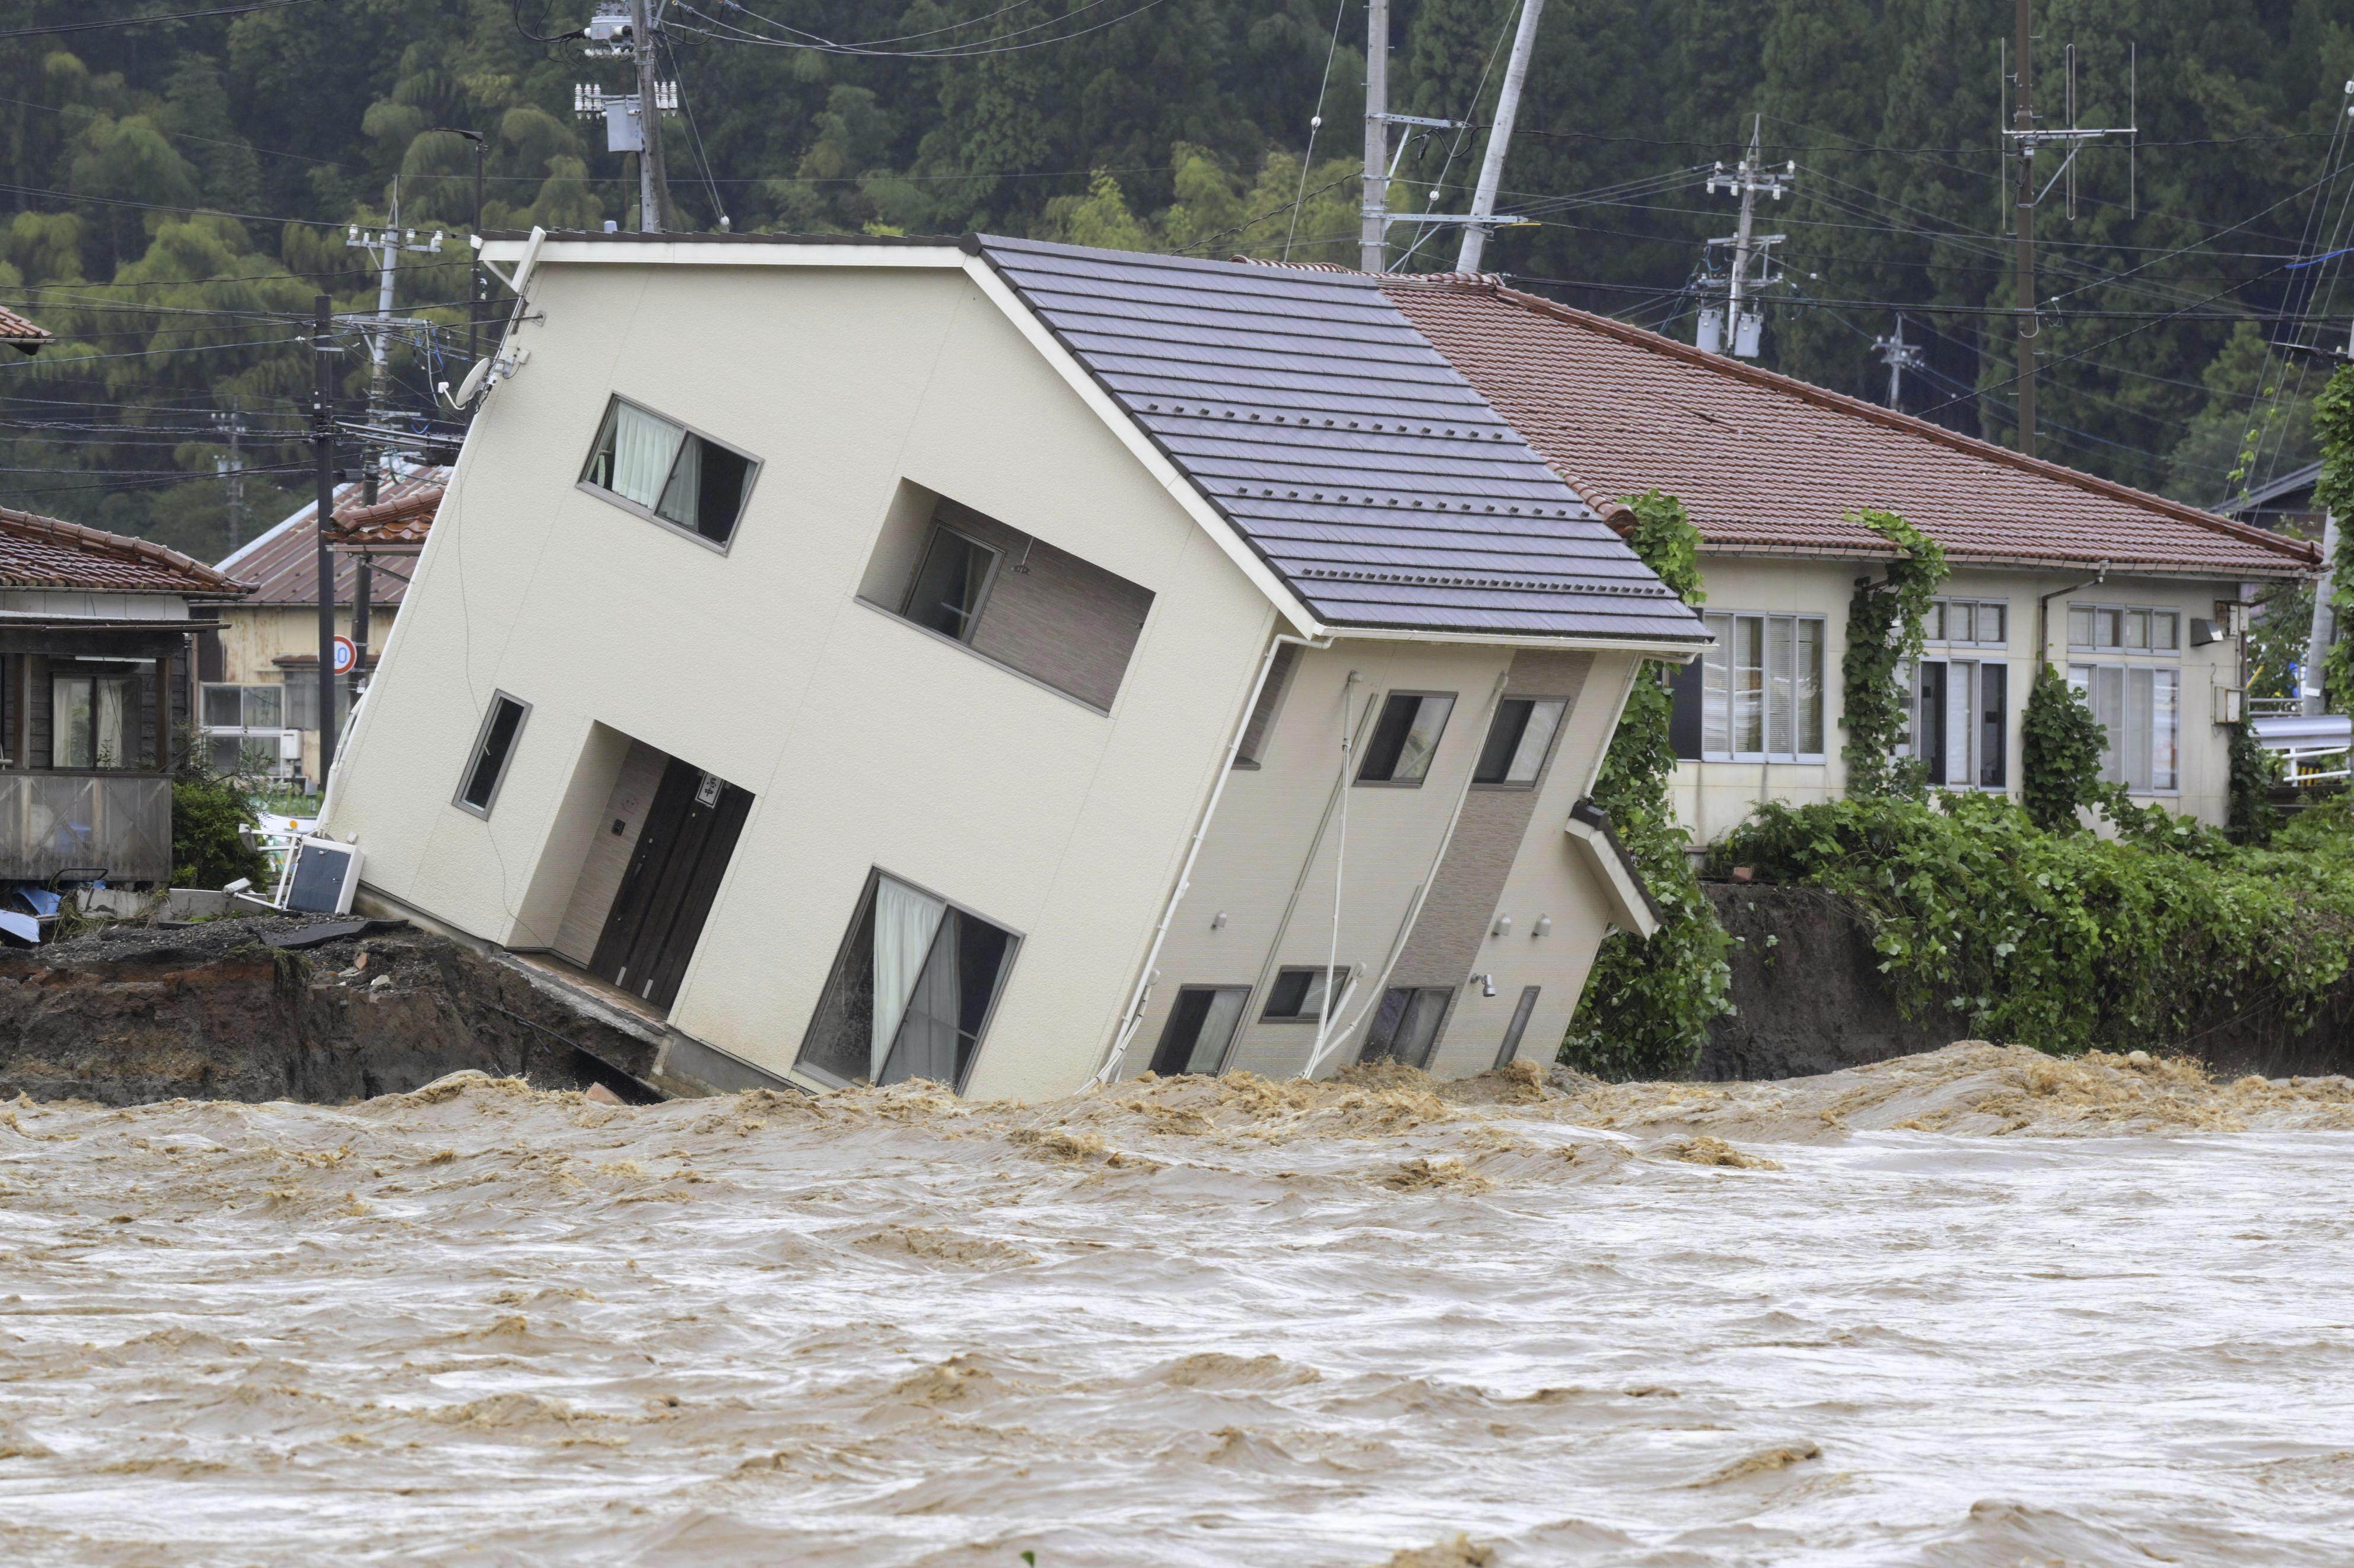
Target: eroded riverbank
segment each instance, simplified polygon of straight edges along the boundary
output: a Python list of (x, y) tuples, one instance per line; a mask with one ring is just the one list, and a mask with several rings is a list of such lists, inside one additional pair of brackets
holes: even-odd
[(2337, 1563), (2354, 1488), (2354, 1361), (2343, 1181), (2354, 1090), (2344, 1079), (2212, 1086), (2179, 1067), (1966, 1046), (1824, 1078), (1755, 1085), (1546, 1087), (1526, 1075), (1439, 1086), (1402, 1073), (1327, 1086), (1172, 1079), (1038, 1107), (963, 1104), (917, 1086), (811, 1101), (765, 1093), (623, 1109), (475, 1076), (343, 1107), (183, 1101), (121, 1109), (19, 1102), (0, 1114), (0, 1549), (24, 1563), (991, 1563), (1372, 1565), (1427, 1547), (1435, 1562), (1657, 1563)]

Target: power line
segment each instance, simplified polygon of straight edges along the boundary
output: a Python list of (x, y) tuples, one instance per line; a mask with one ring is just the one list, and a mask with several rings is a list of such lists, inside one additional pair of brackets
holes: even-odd
[(60, 23), (0, 31), (0, 41), (23, 37), (44, 36), (146, 25), (155, 23), (240, 15), (304, 4), (310, 0), (252, 0), (252, 3), (205, 10), (122, 18)]

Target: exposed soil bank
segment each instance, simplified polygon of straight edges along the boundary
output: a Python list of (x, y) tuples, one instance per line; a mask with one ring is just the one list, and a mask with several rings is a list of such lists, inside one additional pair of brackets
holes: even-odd
[(455, 1070), (473, 1069), (557, 1088), (602, 1081), (626, 1092), (652, 1055), (646, 1044), (588, 1022), (535, 992), (525, 980), (443, 938), (408, 930), (293, 952), (263, 946), (264, 933), (314, 924), (310, 917), (254, 916), (173, 930), (121, 925), (42, 949), (0, 951), (0, 1097), (77, 1098), (115, 1107), (175, 1098), (333, 1103), (411, 1090)]
[[(1868, 927), (1850, 905), (1831, 895), (1807, 888), (1713, 884), (1704, 886), (1726, 931), (1739, 939), (1728, 954), (1735, 1011), (1714, 1023), (1696, 1075), (1712, 1082), (1808, 1076), (1940, 1048), (1968, 1031), (1966, 1023), (1917, 1022), (1903, 1018), (1888, 992)], [(2286, 1027), (2277, 1004), (2263, 1004), (2202, 1020), (2181, 1038), (2139, 1042), (2147, 1050), (2180, 1052), (2203, 1059), (2220, 1072), (2282, 1076), (2339, 1073), (2354, 1069), (2354, 980), (2348, 980), (2311, 1028)]]

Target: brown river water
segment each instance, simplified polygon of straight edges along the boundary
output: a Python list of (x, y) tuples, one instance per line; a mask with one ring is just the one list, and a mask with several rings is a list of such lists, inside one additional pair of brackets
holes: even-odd
[(2342, 1078), (2213, 1085), (2181, 1065), (1965, 1046), (1783, 1085), (1546, 1086), (1529, 1072), (1440, 1086), (1402, 1071), (1310, 1086), (1238, 1078), (1150, 1081), (1041, 1106), (960, 1103), (919, 1085), (813, 1102), (766, 1093), (624, 1109), (466, 1074), (413, 1094), (351, 1105), (0, 1105), (0, 1563), (43, 1564), (977, 1564), (1473, 1568), (1480, 1564), (2341, 1564), (2354, 1558), (2354, 1085)]

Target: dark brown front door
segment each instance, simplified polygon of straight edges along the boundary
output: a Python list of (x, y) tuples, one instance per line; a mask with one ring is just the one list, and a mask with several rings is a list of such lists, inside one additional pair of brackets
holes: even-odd
[(589, 966), (591, 972), (666, 1011), (673, 1001), (752, 801), (751, 793), (673, 758), (666, 768)]

